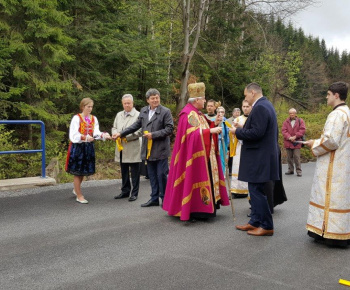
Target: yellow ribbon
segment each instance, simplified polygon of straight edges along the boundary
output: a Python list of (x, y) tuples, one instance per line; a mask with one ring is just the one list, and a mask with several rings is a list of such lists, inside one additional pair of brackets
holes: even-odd
[(116, 140), (116, 145), (119, 152), (123, 150), (122, 141), (126, 143), (127, 141), (125, 137), (123, 138), (118, 137)]
[(346, 286), (350, 286), (350, 281), (348, 281), (343, 279), (339, 279), (339, 284), (346, 285)]
[[(153, 140), (152, 139), (148, 139), (147, 146), (147, 155), (146, 159), (148, 160), (149, 156), (150, 158), (151, 149), (153, 144)], [(149, 133), (148, 131), (144, 131), (144, 134), (148, 134)]]
[[(238, 142), (238, 140), (236, 136), (231, 133), (233, 132), (229, 132), (229, 136), (230, 150), (230, 157), (232, 157), (236, 155), (236, 150)], [(225, 123), (227, 127), (232, 128), (232, 126), (226, 119)]]

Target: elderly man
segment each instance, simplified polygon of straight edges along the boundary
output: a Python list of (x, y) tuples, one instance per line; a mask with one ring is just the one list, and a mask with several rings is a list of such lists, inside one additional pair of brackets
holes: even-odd
[[(142, 134), (141, 130), (139, 130), (126, 136), (122, 141), (122, 150), (116, 146), (115, 155), (115, 161), (120, 162), (122, 181), (121, 193), (115, 197), (115, 199), (128, 198), (129, 196), (129, 201), (135, 201), (138, 197), (140, 178), (140, 170), (141, 158), (140, 154), (141, 150), (141, 138)], [(118, 112), (113, 123), (112, 134), (120, 133), (123, 130), (136, 122), (140, 112), (133, 107), (133, 96), (130, 94), (125, 94), (122, 98), (122, 103), (124, 110), (120, 112)], [(131, 173), (132, 187), (132, 191), (130, 181), (129, 168)]]
[(297, 113), (296, 109), (292, 108), (289, 111), (289, 117), (284, 122), (282, 126), (282, 133), (284, 140), (284, 146), (287, 152), (288, 170), (285, 174), (288, 175), (294, 175), (294, 165), (295, 163), (296, 172), (298, 177), (302, 176), (301, 164), (300, 159), (300, 151), (302, 144), (297, 142), (302, 140), (303, 135), (304, 137), (305, 131), (305, 124), (302, 119), (297, 117)]
[(178, 128), (173, 151), (163, 209), (167, 211), (170, 216), (179, 216), (181, 220), (186, 221), (191, 219), (215, 217), (216, 211), (220, 205), (229, 205), (229, 202), (219, 155), (218, 150), (218, 135), (223, 129), (219, 126), (222, 117), (218, 116), (214, 123), (203, 115), (201, 111), (204, 107), (205, 101), (205, 87), (204, 83), (196, 83), (188, 85), (189, 98), (188, 103), (180, 112), (179, 119)]
[(152, 190), (151, 197), (149, 201), (141, 205), (141, 207), (159, 206), (159, 197), (163, 202), (167, 180), (167, 175), (169, 170), (168, 163), (168, 158), (170, 155), (170, 135), (172, 134), (174, 126), (172, 116), (170, 110), (160, 104), (160, 93), (157, 89), (151, 88), (146, 93), (146, 99), (149, 105), (142, 108), (138, 118), (134, 124), (126, 128), (120, 133), (113, 134), (113, 138), (124, 137), (142, 128), (143, 134), (141, 153), (141, 159), (147, 161), (147, 168)]
[(329, 86), (327, 94), (327, 104), (333, 108), (332, 112), (328, 116), (320, 139), (306, 141), (306, 145), (311, 147), (313, 155), (317, 157), (316, 167), (311, 192), (307, 225), (308, 234), (316, 240), (325, 242), (331, 246), (347, 247), (350, 243), (350, 183), (349, 179), (350, 173), (350, 110), (346, 103), (348, 91), (348, 84), (343, 82), (336, 82)]
[(245, 99), (253, 107), (243, 128), (232, 127), (230, 130), (238, 139), (243, 141), (241, 152), (241, 158), (238, 179), (242, 181), (248, 182), (248, 189), (251, 199), (251, 217), (248, 223), (244, 225), (236, 225), (237, 230), (247, 231), (248, 235), (261, 236), (270, 236), (274, 235), (272, 214), (270, 210), (265, 192), (265, 186), (267, 182), (279, 180), (279, 159), (278, 136), (278, 128), (276, 114), (273, 106), (269, 100), (263, 96), (261, 87), (255, 83), (249, 83), (244, 90)]
[(232, 112), (232, 117), (228, 118), (228, 120), (232, 125), (233, 123), (233, 121), (241, 115), (241, 111), (240, 108), (234, 108)]

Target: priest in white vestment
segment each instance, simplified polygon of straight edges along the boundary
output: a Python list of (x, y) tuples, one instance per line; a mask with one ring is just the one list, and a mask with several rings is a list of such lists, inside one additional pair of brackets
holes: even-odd
[(350, 111), (345, 102), (348, 91), (348, 84), (343, 82), (335, 82), (328, 88), (327, 97), (327, 104), (334, 109), (328, 116), (320, 139), (306, 141), (306, 145), (311, 148), (313, 155), (317, 157), (315, 173), (312, 186), (307, 225), (308, 234), (317, 241), (324, 241), (329, 245), (345, 247), (350, 243)]
[[(248, 183), (243, 181), (238, 180), (238, 173), (239, 169), (242, 141), (235, 138), (233, 149), (232, 171), (231, 188), (231, 193), (234, 198), (244, 198), (248, 196)], [(242, 108), (243, 114), (235, 119), (234, 120), (233, 125), (236, 127), (243, 127), (245, 123), (252, 108), (246, 100), (243, 100), (242, 104)]]

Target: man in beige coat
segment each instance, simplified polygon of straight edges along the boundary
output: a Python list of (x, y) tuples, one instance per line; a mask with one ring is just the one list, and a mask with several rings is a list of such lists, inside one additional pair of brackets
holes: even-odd
[[(122, 179), (122, 184), (121, 193), (114, 198), (117, 199), (125, 198), (129, 197), (128, 201), (135, 201), (138, 195), (140, 179), (141, 149), (141, 140), (142, 133), (141, 129), (122, 138), (121, 144), (123, 148), (120, 152), (117, 145), (116, 147), (115, 156), (115, 161), (120, 162)], [(122, 103), (124, 110), (118, 113), (117, 114), (113, 123), (112, 134), (119, 133), (134, 123), (138, 119), (139, 113), (133, 106), (133, 96), (130, 94), (125, 94), (122, 98)], [(131, 172), (132, 188), (131, 185), (129, 171), (129, 167)]]

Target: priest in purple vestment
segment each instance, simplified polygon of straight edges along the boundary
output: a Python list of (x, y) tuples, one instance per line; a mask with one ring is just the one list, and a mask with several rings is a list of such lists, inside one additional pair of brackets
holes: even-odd
[(221, 205), (225, 206), (229, 205), (229, 201), (222, 169), (218, 147), (218, 135), (223, 128), (217, 127), (221, 121), (219, 116), (214, 122), (207, 119), (201, 111), (204, 107), (205, 101), (205, 83), (195, 83), (188, 85), (189, 100), (187, 104), (180, 113), (177, 132), (172, 157), (164, 201), (163, 208), (170, 216), (179, 216), (182, 221), (199, 218), (207, 218), (216, 216), (216, 211)]

